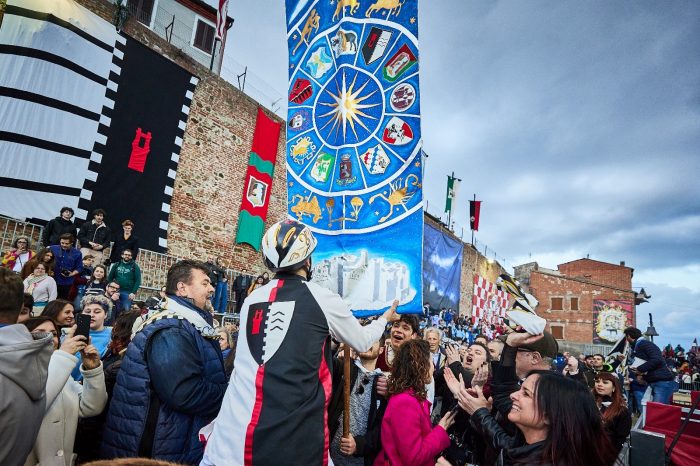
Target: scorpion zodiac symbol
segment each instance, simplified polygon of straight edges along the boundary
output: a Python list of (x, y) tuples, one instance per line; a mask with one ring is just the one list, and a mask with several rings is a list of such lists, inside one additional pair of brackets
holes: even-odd
[[(402, 178), (399, 178), (390, 184), (390, 192), (388, 197), (383, 193), (379, 193), (374, 195), (369, 198), (369, 204), (372, 204), (376, 198), (381, 198), (389, 204), (389, 213), (377, 221), (381, 224), (394, 214), (394, 207), (399, 206), (405, 206), (408, 201), (412, 198), (421, 186), (418, 176), (414, 174), (408, 174), (402, 186)], [(416, 190), (409, 192), (408, 190), (409, 186), (415, 186)], [(409, 183), (410, 178), (416, 179), (414, 181)]]

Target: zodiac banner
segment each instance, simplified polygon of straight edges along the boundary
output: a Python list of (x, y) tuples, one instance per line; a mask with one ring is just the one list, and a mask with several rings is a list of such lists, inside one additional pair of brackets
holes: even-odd
[(617, 342), (622, 335), (626, 327), (634, 325), (632, 300), (593, 300), (593, 343), (611, 344)]
[(315, 255), (314, 281), (340, 294), (350, 302), (357, 316), (382, 313), (395, 298), (400, 300), (399, 313), (421, 312), (422, 238), (423, 231), (421, 147), (418, 68), (417, 3), (397, 0), (286, 0), (290, 64), (287, 139), (287, 169), (289, 215), (309, 225), (320, 241)]
[(460, 286), (463, 243), (457, 239), (426, 223), (424, 229), (423, 282), (423, 303), (428, 302), (433, 309), (450, 308), (454, 310), (459, 310)]

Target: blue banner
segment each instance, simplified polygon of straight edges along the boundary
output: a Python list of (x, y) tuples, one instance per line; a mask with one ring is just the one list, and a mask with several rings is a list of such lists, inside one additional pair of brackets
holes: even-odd
[(338, 293), (351, 303), (357, 316), (382, 313), (395, 298), (400, 300), (399, 312), (421, 312), (422, 223), (422, 173), (418, 71), (417, 2), (393, 0), (362, 1), (358, 0), (286, 0), (289, 55), (289, 95), (287, 131), (287, 170), (289, 215), (309, 225), (320, 241), (314, 257), (314, 281)]
[(459, 310), (460, 289), (463, 245), (461, 241), (454, 238), (429, 224), (425, 224), (424, 239), (423, 272), (423, 301), (428, 302), (432, 309), (449, 308)]

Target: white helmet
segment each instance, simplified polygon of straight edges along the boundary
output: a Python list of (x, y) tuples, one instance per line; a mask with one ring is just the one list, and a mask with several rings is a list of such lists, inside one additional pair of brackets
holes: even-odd
[(298, 269), (312, 253), (317, 245), (317, 241), (310, 229), (305, 224), (289, 219), (273, 224), (262, 237), (262, 252), (265, 264), (273, 272), (277, 272)]

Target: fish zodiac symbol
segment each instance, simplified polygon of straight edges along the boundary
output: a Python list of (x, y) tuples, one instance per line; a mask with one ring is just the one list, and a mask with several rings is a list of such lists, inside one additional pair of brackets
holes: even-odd
[[(421, 185), (418, 181), (418, 176), (414, 174), (410, 174), (405, 178), (405, 182), (402, 187), (401, 184), (402, 179), (398, 178), (395, 182), (390, 183), (390, 192), (388, 197), (383, 193), (379, 193), (374, 195), (369, 198), (369, 204), (372, 204), (376, 198), (381, 198), (389, 204), (389, 213), (377, 221), (382, 223), (392, 216), (395, 207), (400, 205), (403, 206), (413, 197)], [(415, 191), (408, 192), (408, 185), (418, 187)], [(411, 178), (416, 180), (409, 184)]]

